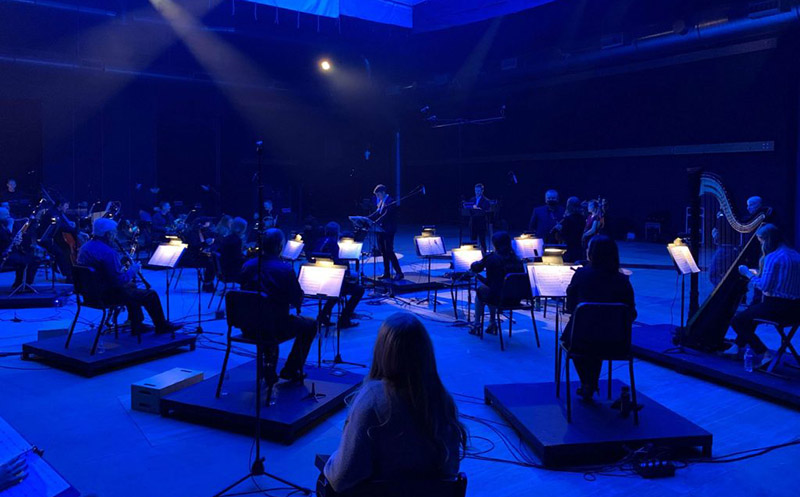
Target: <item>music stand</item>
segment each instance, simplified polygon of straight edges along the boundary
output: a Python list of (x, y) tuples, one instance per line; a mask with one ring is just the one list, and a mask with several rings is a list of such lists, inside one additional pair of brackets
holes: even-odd
[[(377, 243), (376, 234), (378, 230), (383, 231), (377, 223), (370, 218), (363, 216), (349, 216), (349, 219), (356, 230), (367, 231), (370, 242), (370, 248), (369, 253), (371, 254), (373, 261), (373, 273), (372, 277), (373, 283), (373, 292), (376, 292), (377, 261), (375, 251)], [(363, 264), (360, 264), (361, 270), (359, 277), (360, 283), (363, 283)]]
[[(339, 300), (345, 275), (347, 270), (347, 266), (335, 265), (331, 260), (319, 259), (313, 264), (303, 264), (300, 268), (298, 280), (305, 296), (318, 301), (318, 316), (322, 314), (323, 301), (332, 298)], [(318, 367), (322, 366), (322, 327), (321, 320), (317, 318), (318, 346)], [(339, 343), (339, 324), (337, 319), (337, 357), (341, 358), (338, 353)]]
[(679, 335), (681, 338), (680, 343), (683, 343), (682, 336), (683, 336), (685, 312), (685, 276), (701, 272), (691, 252), (690, 247), (683, 243), (680, 238), (676, 238), (674, 242), (667, 245), (667, 249), (678, 273), (681, 277), (681, 313)]
[(173, 271), (179, 262), (181, 257), (186, 249), (186, 245), (179, 243), (170, 243), (166, 244), (159, 244), (147, 263), (150, 266), (165, 268), (166, 288), (166, 308), (167, 320), (170, 320), (170, 296), (169, 289), (171, 284), (170, 271)]
[(281, 259), (291, 262), (293, 271), (295, 261), (300, 257), (305, 245), (300, 235), (297, 235), (295, 238), (287, 241), (280, 255)]
[(537, 258), (543, 257), (544, 253), (544, 241), (542, 238), (538, 238), (527, 235), (522, 235), (513, 239), (512, 244), (513, 249), (517, 256), (524, 261), (531, 261)]
[(463, 279), (466, 275), (467, 281), (467, 292), (468, 296), (467, 315), (467, 322), (470, 322), (472, 298), (472, 276), (471, 267), (472, 263), (482, 260), (483, 256), (482, 252), (473, 245), (464, 245), (451, 251), (454, 277), (452, 281), (451, 293), (453, 300), (454, 311), (457, 315), (456, 309), (457, 305), (457, 296), (454, 291), (456, 281)]
[(556, 365), (555, 369), (556, 381), (558, 381), (559, 372), (558, 355), (558, 346), (559, 336), (561, 329), (559, 308), (559, 303), (563, 302), (566, 297), (566, 291), (574, 273), (574, 267), (567, 265), (544, 264), (538, 263), (530, 263), (526, 265), (526, 269), (531, 287), (532, 295), (535, 298), (553, 299), (556, 303), (555, 316), (555, 351)]

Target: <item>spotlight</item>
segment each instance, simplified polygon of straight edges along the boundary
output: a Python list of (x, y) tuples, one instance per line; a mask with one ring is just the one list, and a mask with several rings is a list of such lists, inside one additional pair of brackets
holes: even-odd
[(331, 62), (327, 59), (324, 59), (320, 61), (319, 65), (321, 70), (327, 72), (331, 70), (332, 66)]

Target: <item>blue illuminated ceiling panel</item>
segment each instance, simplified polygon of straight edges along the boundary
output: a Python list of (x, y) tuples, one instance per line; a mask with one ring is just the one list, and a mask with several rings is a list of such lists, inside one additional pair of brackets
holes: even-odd
[(256, 3), (321, 16), (334, 18), (345, 16), (425, 31), (441, 29), (470, 23), (517, 12), (548, 3), (554, 0), (248, 0)]

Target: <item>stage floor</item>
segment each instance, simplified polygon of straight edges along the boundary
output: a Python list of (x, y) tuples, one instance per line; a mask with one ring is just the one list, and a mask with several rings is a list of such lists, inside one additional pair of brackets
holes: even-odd
[[(47, 460), (83, 493), (107, 497), (141, 497), (210, 496), (246, 473), (251, 461), (252, 436), (130, 409), (130, 384), (176, 367), (205, 372), (206, 379), (218, 374), (222, 363), (225, 320), (214, 320), (213, 309), (207, 310), (209, 294), (200, 294), (204, 334), (198, 336), (195, 351), (163, 356), (89, 378), (19, 359), (23, 343), (36, 341), (38, 329), (68, 328), (76, 308), (72, 297), (60, 308), (0, 310), (0, 354), (15, 354), (0, 358), (0, 415), (46, 452)], [(792, 464), (800, 458), (800, 446), (782, 449), (745, 461), (728, 464), (693, 464), (670, 479), (652, 480), (600, 476), (588, 482), (583, 475), (520, 467), (498, 432), (513, 446), (532, 451), (496, 411), (484, 403), (484, 385), (553, 382), (553, 313), (535, 313), (542, 343), (537, 349), (528, 313), (516, 313), (513, 336), (502, 353), (496, 336), (486, 336), (483, 341), (468, 334), (465, 325), (454, 320), (449, 292), (439, 292), (440, 306), (435, 314), (423, 291), (394, 298), (370, 296), (369, 289), (358, 309), (360, 326), (341, 331), (341, 349), (345, 360), (369, 364), (379, 324), (394, 311), (415, 312), (426, 326), (434, 343), (438, 366), (444, 384), (452, 394), (471, 436), (470, 455), (460, 463), (469, 478), (467, 496), (510, 497), (534, 492), (553, 495), (598, 496), (752, 495), (795, 496), (800, 485), (800, 475)], [(636, 383), (641, 393), (713, 435), (715, 456), (788, 441), (800, 434), (798, 411), (645, 361), (636, 360)], [(289, 446), (267, 440), (261, 444), (268, 471), (306, 486), (313, 486), (319, 471), (314, 466), (315, 455), (336, 450), (347, 414), (346, 406), (323, 418)], [(632, 282), (635, 290), (639, 325), (678, 324), (680, 295), (675, 270), (633, 268)], [(198, 299), (194, 274), (185, 272), (176, 289), (171, 291), (171, 317), (191, 330), (195, 327)], [(671, 267), (663, 245), (620, 243), (623, 263)], [(428, 266), (414, 256), (413, 237), (419, 226), (400, 229), (395, 248), (406, 256), (401, 261), (405, 274), (420, 273)], [(238, 347), (229, 362), (230, 369), (253, 360), (253, 348)], [(145, 270), (145, 275), (164, 300), (164, 275)], [(438, 227), (450, 248), (457, 244), (458, 228)], [(332, 360), (335, 350), (335, 332), (323, 341), (323, 358)], [(78, 325), (82, 329), (99, 320), (100, 313), (84, 312)], [(448, 264), (434, 260), (434, 277), (448, 271)], [(255, 483), (249, 480), (234, 492), (259, 491)], [(303, 307), (302, 315), (316, 316), (315, 302)], [(368, 369), (343, 365), (339, 367), (363, 376)], [(0, 287), (10, 285), (13, 274), (0, 274)], [(466, 294), (459, 295), (459, 317), (464, 316)], [(626, 382), (625, 363), (614, 376)], [(316, 365), (316, 343), (312, 348), (309, 365)], [(471, 457), (482, 451), (494, 462)], [(265, 480), (256, 482), (264, 489), (276, 486)], [(648, 422), (648, 406), (642, 412), (642, 425)], [(289, 353), (290, 343), (281, 346), (282, 357)], [(276, 497), (286, 496), (286, 492), (272, 491)]]

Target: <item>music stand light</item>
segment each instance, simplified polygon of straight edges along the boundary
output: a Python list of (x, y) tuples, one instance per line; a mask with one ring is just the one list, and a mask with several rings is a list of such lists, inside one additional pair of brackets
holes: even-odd
[(564, 265), (563, 256), (566, 250), (562, 248), (552, 247), (544, 248), (544, 252), (542, 256), (542, 263), (549, 265)]

